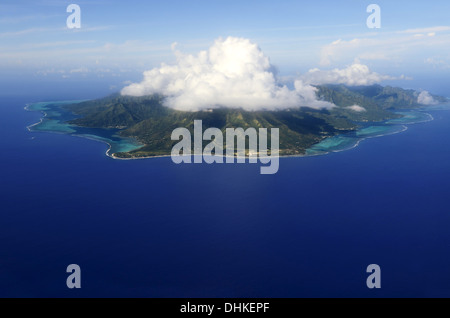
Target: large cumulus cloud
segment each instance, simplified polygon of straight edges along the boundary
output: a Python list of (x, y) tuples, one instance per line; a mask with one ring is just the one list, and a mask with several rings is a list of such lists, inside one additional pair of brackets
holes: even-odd
[(221, 107), (242, 108), (246, 110), (275, 110), (305, 106), (316, 108), (330, 108), (335, 106), (331, 103), (317, 99), (315, 84), (330, 83), (343, 83), (353, 85), (365, 85), (386, 79), (378, 74), (370, 72), (366, 65), (355, 64), (344, 70), (334, 70), (325, 72), (315, 69), (294, 81), (294, 88), (290, 89), (285, 85), (280, 84), (274, 73), (268, 57), (264, 55), (260, 48), (249, 40), (243, 38), (229, 37), (225, 39), (220, 38), (207, 50), (200, 52), (196, 55), (187, 55), (175, 50), (177, 61), (174, 65), (162, 64), (158, 67), (145, 72), (143, 82), (130, 84), (120, 92), (124, 95), (140, 96), (158, 93), (166, 96), (165, 105), (178, 110), (191, 111)]
[(437, 103), (428, 91), (422, 91), (418, 96), (418, 103), (424, 105), (433, 105), (437, 104)]
[(282, 109), (303, 106), (307, 106), (315, 108), (331, 108), (334, 104), (317, 100), (315, 87), (303, 84), (300, 80), (296, 81), (294, 90), (279, 84), (273, 72), (269, 59), (263, 53), (258, 46), (247, 39), (230, 37), (224, 39), (219, 39), (206, 51), (202, 51), (196, 56), (175, 52), (178, 62), (174, 65), (163, 64), (159, 67), (145, 72), (143, 81), (139, 83), (133, 83), (122, 90), (122, 95), (142, 96), (157, 93), (167, 96), (165, 103), (170, 107), (180, 110), (192, 111), (223, 106), (236, 108), (240, 107), (248, 110), (271, 109)]

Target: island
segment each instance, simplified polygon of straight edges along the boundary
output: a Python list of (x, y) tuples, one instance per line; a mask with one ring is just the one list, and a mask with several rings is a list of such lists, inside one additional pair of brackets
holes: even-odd
[[(77, 133), (84, 136), (104, 141), (111, 145), (111, 139), (133, 141), (134, 147), (116, 147), (106, 153), (111, 157), (121, 159), (131, 159), (161, 156), (169, 156), (173, 146), (178, 142), (171, 139), (171, 135), (174, 129), (182, 127), (193, 133), (194, 120), (202, 120), (204, 130), (211, 127), (218, 128), (223, 132), (228, 128), (279, 128), (279, 156), (299, 156), (324, 153), (327, 147), (350, 147), (358, 142), (358, 138), (401, 131), (402, 118), (406, 118), (411, 110), (425, 108), (419, 101), (420, 91), (378, 85), (349, 87), (344, 85), (317, 85), (317, 98), (332, 103), (337, 106), (330, 109), (318, 109), (302, 105), (298, 107), (281, 110), (272, 110), (248, 111), (237, 108), (214, 108), (191, 112), (175, 110), (164, 105), (164, 96), (156, 94), (142, 97), (123, 96), (118, 93), (99, 99), (73, 102), (47, 103), (44, 108), (35, 107), (30, 109), (45, 111), (46, 121), (51, 121), (54, 113), (65, 112), (65, 117), (60, 113), (53, 118), (54, 122), (40, 129), (47, 131), (55, 129), (67, 133)], [(429, 94), (433, 104), (447, 102), (447, 98)]]

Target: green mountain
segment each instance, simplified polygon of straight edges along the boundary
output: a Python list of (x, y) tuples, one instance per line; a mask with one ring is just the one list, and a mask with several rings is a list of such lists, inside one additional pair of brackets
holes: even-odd
[[(330, 110), (318, 110), (306, 107), (276, 111), (247, 111), (240, 109), (221, 108), (194, 112), (186, 112), (174, 110), (163, 105), (164, 97), (159, 95), (139, 97), (123, 96), (116, 94), (104, 98), (66, 106), (69, 110), (82, 117), (69, 122), (76, 125), (95, 128), (118, 128), (122, 136), (135, 138), (144, 145), (139, 149), (125, 153), (114, 153), (116, 157), (127, 158), (169, 155), (174, 144), (179, 141), (171, 141), (172, 131), (177, 128), (184, 127), (190, 130), (192, 136), (194, 120), (203, 120), (203, 130), (212, 127), (220, 128), (224, 134), (227, 128), (269, 128), (280, 128), (280, 155), (294, 155), (303, 154), (306, 149), (328, 137), (354, 130), (358, 127), (358, 122), (379, 121), (400, 117), (390, 110), (416, 107), (418, 92), (376, 85), (365, 87), (348, 87), (341, 85), (324, 85), (318, 87), (317, 94), (319, 98), (333, 103), (338, 106)], [(365, 109), (353, 109), (348, 107), (356, 105)]]

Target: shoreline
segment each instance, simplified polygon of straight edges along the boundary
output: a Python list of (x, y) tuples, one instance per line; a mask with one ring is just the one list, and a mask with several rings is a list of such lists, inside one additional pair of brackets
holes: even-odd
[[(40, 121), (36, 123), (26, 126), (29, 132), (32, 132), (31, 128), (38, 125), (42, 123), (45, 118), (47, 117), (47, 113), (45, 111), (41, 110), (39, 110), (43, 115), (40, 119)], [(26, 104), (26, 106), (24, 108), (25, 110), (30, 112), (34, 112), (34, 110), (30, 110), (29, 107), (33, 104)]]
[[(361, 142), (367, 139), (375, 138), (392, 135), (399, 134), (409, 129), (406, 125), (402, 125), (403, 127), (401, 130), (394, 132), (383, 134), (358, 138), (358, 137), (353, 138), (357, 141), (350, 147), (342, 149), (326, 151), (322, 152), (324, 153), (310, 154), (287, 155), (279, 156), (273, 156), (257, 157), (257, 159), (272, 158), (302, 158), (318, 156), (347, 151), (358, 147)], [(114, 156), (114, 154), (110, 155), (109, 152), (111, 147), (107, 150), (106, 155), (110, 157), (117, 160), (134, 160), (145, 159), (160, 158), (164, 158), (171, 157), (171, 155), (166, 155), (150, 156), (142, 157), (122, 158)], [(230, 156), (224, 155), (222, 156), (218, 156), (216, 157), (229, 158), (243, 158), (236, 156)], [(246, 155), (245, 160), (250, 159)], [(195, 156), (192, 154), (190, 155), (185, 155), (188, 156)]]
[[(426, 120), (422, 120), (405, 123), (391, 123), (385, 122), (384, 125), (396, 125), (404, 127), (401, 130), (384, 134), (361, 137), (347, 137), (350, 138), (354, 138), (355, 142), (352, 146), (341, 149), (318, 151), (318, 153), (275, 156), (256, 157), (257, 159), (272, 158), (301, 158), (319, 156), (351, 150), (358, 147), (361, 142), (367, 139), (397, 134), (408, 130), (407, 124), (408, 125), (423, 123), (433, 121), (434, 117), (429, 113), (419, 109), (410, 109), (405, 112), (410, 112), (419, 111), (428, 115), (430, 119)], [(71, 133), (67, 133), (55, 131), (45, 131), (33, 130), (33, 127), (37, 126), (43, 122), (48, 115), (44, 110), (30, 110), (29, 107), (36, 103), (27, 103), (24, 109), (27, 111), (39, 111), (44, 115), (40, 118), (39, 122), (26, 126), (29, 132), (41, 132), (58, 133), (93, 140), (107, 144), (108, 148), (105, 153), (106, 156), (115, 160), (137, 160), (141, 159), (164, 158), (171, 157), (171, 154), (164, 155), (148, 156), (124, 158), (115, 156), (115, 153), (111, 153), (112, 145), (107, 141), (102, 139), (84, 135)], [(344, 135), (337, 135), (325, 138), (315, 145), (319, 144), (326, 139)], [(230, 156), (223, 155), (216, 157), (229, 158)], [(234, 158), (243, 158), (236, 156), (232, 156)], [(246, 160), (250, 158), (246, 156), (244, 157)], [(194, 156), (193, 154), (185, 156)], [(311, 147), (305, 150), (311, 149), (311, 148)]]

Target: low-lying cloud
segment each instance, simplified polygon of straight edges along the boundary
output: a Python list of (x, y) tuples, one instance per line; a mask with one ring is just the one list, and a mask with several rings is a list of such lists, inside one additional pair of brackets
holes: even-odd
[(343, 69), (335, 69), (327, 71), (320, 70), (316, 68), (308, 71), (305, 75), (302, 76), (303, 80), (308, 83), (321, 84), (343, 84), (351, 86), (362, 86), (371, 85), (386, 80), (390, 80), (395, 78), (385, 75), (381, 75), (375, 72), (370, 71), (368, 66), (359, 63), (355, 63)]
[(344, 108), (357, 112), (364, 112), (368, 111), (363, 107), (358, 105), (351, 105), (353, 106), (348, 106)]
[(418, 96), (418, 103), (424, 105), (432, 105), (437, 104), (437, 103), (428, 91), (422, 91)]
[(276, 110), (306, 106), (314, 108), (331, 108), (336, 105), (317, 99), (315, 84), (334, 83), (341, 83), (349, 85), (369, 85), (388, 78), (371, 72), (366, 65), (354, 64), (343, 70), (321, 71), (317, 69), (312, 70), (295, 81), (293, 90), (282, 84), (276, 78), (269, 60), (257, 45), (244, 38), (229, 37), (225, 39), (218, 38), (208, 50), (199, 52), (196, 56), (183, 54), (179, 51), (175, 51), (177, 62), (174, 66), (163, 63), (158, 67), (145, 72), (143, 82), (128, 85), (121, 91), (122, 95), (142, 96), (158, 93), (166, 96), (165, 105), (178, 110), (189, 111), (195, 111), (220, 107), (242, 108), (251, 111), (264, 109), (269, 110)]

